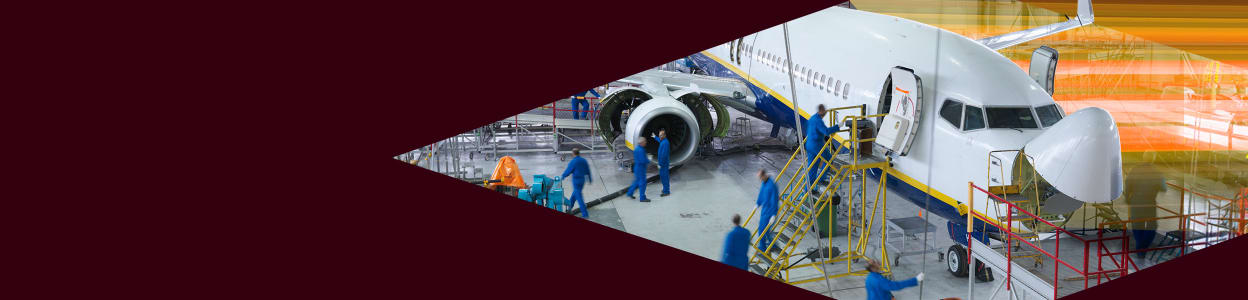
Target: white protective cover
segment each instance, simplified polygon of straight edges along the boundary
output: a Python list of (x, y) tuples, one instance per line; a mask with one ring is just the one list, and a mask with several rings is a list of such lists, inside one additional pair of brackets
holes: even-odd
[(904, 146), (905, 139), (904, 134), (909, 131), (909, 120), (901, 117), (895, 114), (889, 114), (884, 117), (881, 126), (880, 131), (877, 137), (878, 144), (885, 148), (899, 153)]
[(1107, 203), (1121, 196), (1123, 189), (1121, 151), (1119, 135), (1113, 117), (1103, 109), (1095, 107), (1088, 107), (1069, 115), (1026, 144), (1023, 150), (1034, 158), (1037, 173), (1064, 194), (1078, 201), (1090, 203)]

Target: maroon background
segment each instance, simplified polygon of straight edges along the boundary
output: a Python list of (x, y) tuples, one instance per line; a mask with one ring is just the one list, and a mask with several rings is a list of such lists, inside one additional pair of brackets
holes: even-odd
[[(17, 78), (9, 83), (27, 93), (9, 99), (10, 166), (8, 226), (12, 284), (40, 297), (123, 295), (154, 298), (287, 297), (415, 298), (438, 297), (669, 298), (818, 297), (810, 293), (592, 223), (539, 208), (391, 159), (394, 155), (550, 101), (833, 5), (838, 1), (737, 2), (648, 0), (621, 2), (573, 1), (539, 4), (512, 2), (261, 4), (249, 2), (61, 4), (10, 10), (25, 17), (13, 28)], [(1225, 252), (1244, 249), (1239, 239), (1079, 295), (1197, 296), (1228, 289), (1190, 289), (1196, 287), (1228, 287), (1236, 278), (1209, 273), (1240, 261)]]

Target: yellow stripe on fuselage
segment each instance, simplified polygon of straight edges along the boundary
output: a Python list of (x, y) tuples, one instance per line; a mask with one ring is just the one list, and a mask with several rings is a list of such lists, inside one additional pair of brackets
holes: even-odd
[(728, 63), (707, 51), (701, 51), (702, 54), (714, 60), (751, 83), (767, 92), (770, 95), (774, 97), (792, 109), (796, 109), (803, 118), (809, 118), (810, 114), (804, 111), (799, 108), (795, 108), (791, 101), (777, 92), (760, 83), (759, 81), (734, 66), (730, 63)]
[[(954, 199), (950, 196), (943, 193), (922, 183), (915, 179), (895, 169), (888, 174), (900, 179), (915, 188), (926, 193), (958, 210), (961, 214), (966, 214), (969, 210), (967, 206)], [(706, 51), (701, 51), (702, 54), (712, 59), (766, 92), (773, 97), (779, 100), (787, 106), (797, 111), (803, 117), (809, 119), (811, 115), (796, 107), (784, 96), (762, 84), (757, 80), (731, 64)], [(837, 135), (832, 135), (838, 142), (844, 143), (845, 139)], [(1002, 225), (995, 220), (988, 220), (997, 225)], [(631, 149), (632, 145), (626, 141), (626, 145)]]

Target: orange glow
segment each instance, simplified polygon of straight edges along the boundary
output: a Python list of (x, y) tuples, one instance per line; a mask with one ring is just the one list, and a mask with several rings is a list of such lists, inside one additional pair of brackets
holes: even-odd
[[(1090, 105), (1110, 111), (1117, 122), (1124, 152), (1165, 151), (1248, 151), (1248, 5), (1188, 5), (1097, 3), (1093, 0), (1097, 16), (1094, 24), (1004, 49), (999, 51), (1025, 71), (1029, 67), (1031, 52), (1044, 44), (1059, 51), (1054, 98), (1068, 114)], [(1062, 14), (1075, 14), (1075, 1), (1040, 3), (964, 1), (941, 1), (939, 5), (931, 5), (930, 1), (903, 0), (855, 1), (859, 9), (907, 18), (977, 39), (1067, 20)]]

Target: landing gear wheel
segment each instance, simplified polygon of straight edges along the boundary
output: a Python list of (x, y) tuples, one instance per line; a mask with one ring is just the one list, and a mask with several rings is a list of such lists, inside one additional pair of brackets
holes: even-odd
[(959, 278), (968, 276), (968, 269), (966, 250), (965, 248), (959, 245), (955, 244), (948, 249), (946, 257), (946, 261), (948, 269), (954, 276)]

